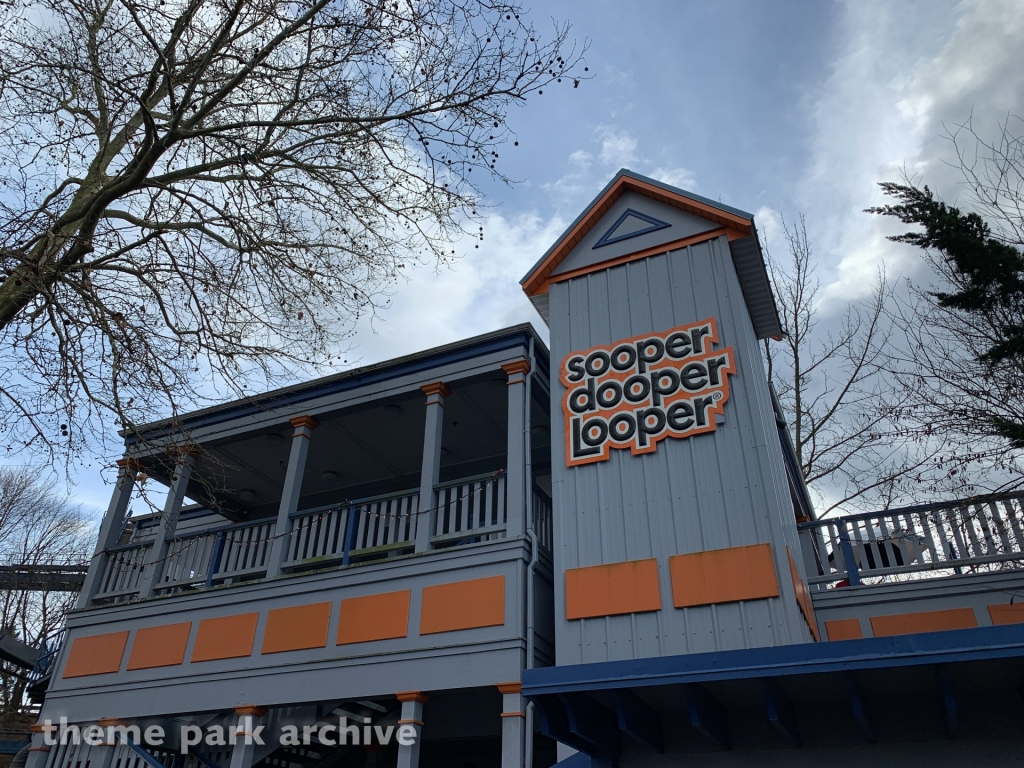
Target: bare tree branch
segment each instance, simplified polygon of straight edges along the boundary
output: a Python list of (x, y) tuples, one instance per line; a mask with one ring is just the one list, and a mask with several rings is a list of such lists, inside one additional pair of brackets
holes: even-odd
[(390, 287), (413, 264), (445, 264), (457, 256), (452, 243), (468, 235), (476, 246), (480, 187), (485, 178), (510, 183), (500, 152), (518, 146), (505, 120), (509, 108), (548, 88), (578, 86), (584, 50), (572, 47), (564, 24), (541, 36), (516, 3), (481, 0), (245, 0), (26, 0), (6, 9), (0, 30), (0, 371), (0, 425), (7, 449), (73, 453), (91, 433), (174, 415), (214, 398), (238, 397), (312, 366), (332, 365), (344, 352), (355, 322), (385, 307)]

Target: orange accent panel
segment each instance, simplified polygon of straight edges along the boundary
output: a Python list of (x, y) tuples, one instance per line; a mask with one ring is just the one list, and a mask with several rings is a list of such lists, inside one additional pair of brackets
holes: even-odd
[(870, 619), (873, 635), (879, 637), (949, 630), (978, 627), (973, 608), (957, 608), (924, 612), (900, 614), (884, 616), (875, 616)]
[(1011, 624), (1024, 623), (1024, 603), (1019, 604), (989, 605), (988, 610), (993, 625), (1006, 625)]
[(421, 390), (427, 395), (439, 394), (443, 397), (447, 397), (451, 395), (451, 389), (443, 382), (433, 382), (421, 386)]
[(497, 576), (426, 587), (422, 591), (421, 620), (419, 634), (424, 635), (466, 629), (505, 625), (505, 576)]
[(549, 255), (528, 277), (523, 284), (523, 290), (529, 297), (548, 292), (550, 275), (572, 250), (595, 225), (625, 191), (634, 191), (655, 200), (702, 217), (725, 228), (730, 240), (751, 234), (751, 221), (685, 196), (672, 193), (654, 185), (628, 177), (620, 177), (616, 182), (587, 212), (583, 219), (554, 246)]
[(833, 641), (855, 639), (862, 639), (863, 635), (859, 619), (854, 618), (852, 619), (843, 619), (839, 620), (825, 621), (825, 626), (828, 640)]
[(216, 618), (206, 619), (200, 621), (191, 661), (196, 662), (251, 656), (254, 642), (258, 613), (249, 613)]
[(652, 256), (694, 245), (719, 237), (731, 231), (724, 228), (717, 228), (691, 236), (666, 243), (633, 253), (618, 257), (549, 277), (547, 281), (548, 285), (603, 270)]
[(779, 593), (774, 561), (770, 544), (765, 543), (753, 545), (700, 552), (670, 557), (670, 564), (674, 604), (678, 608), (777, 597)]
[(266, 654), (326, 647), (332, 602), (319, 603), (269, 610), (262, 644), (261, 653)]
[(801, 577), (788, 544), (786, 548), (790, 571), (797, 602), (801, 612), (815, 641), (820, 643), (820, 638), (815, 616), (811, 597), (806, 584)]
[(121, 631), (112, 633), (74, 638), (61, 678), (69, 678), (118, 672), (130, 631)]
[(399, 591), (345, 599), (341, 601), (341, 611), (336, 641), (338, 645), (407, 637), (411, 590)]
[(136, 632), (127, 666), (127, 670), (134, 670), (179, 665), (183, 663), (188, 639), (192, 625), (190, 621), (176, 624), (139, 629)]
[(567, 570), (565, 574), (566, 598), (566, 616), (569, 620), (654, 611), (662, 609), (658, 576), (657, 559), (647, 559), (579, 568)]

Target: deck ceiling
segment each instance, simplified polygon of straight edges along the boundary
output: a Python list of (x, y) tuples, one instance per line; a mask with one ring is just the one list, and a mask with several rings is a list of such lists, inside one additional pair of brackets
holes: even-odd
[[(299, 509), (416, 487), (419, 483), (425, 419), (425, 398), (417, 392), (317, 416), (320, 426), (314, 430), (306, 462)], [(253, 519), (276, 514), (281, 496), (290, 450), (292, 428), (285, 422), (278, 427), (204, 446), (204, 453), (197, 458), (187, 494), (192, 500), (221, 510), (230, 519)], [(501, 370), (455, 384), (446, 402), (442, 444), (441, 481), (504, 468), (507, 439), (507, 378)], [(535, 449), (549, 444), (547, 412), (535, 406), (532, 420)], [(156, 466), (149, 473), (166, 482)]]

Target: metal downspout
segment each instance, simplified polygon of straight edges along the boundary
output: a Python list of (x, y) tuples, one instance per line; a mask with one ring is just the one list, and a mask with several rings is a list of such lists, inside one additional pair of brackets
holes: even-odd
[[(527, 520), (526, 531), (531, 543), (531, 558), (527, 570), (527, 611), (526, 624), (527, 646), (527, 669), (534, 668), (535, 644), (534, 607), (534, 574), (539, 555), (537, 535), (534, 529), (533, 512), (533, 487), (531, 429), (532, 384), (536, 365), (534, 354), (534, 339), (531, 333), (528, 355), (531, 366), (526, 378), (525, 428), (524, 443), (526, 450), (526, 510)], [(533, 768), (533, 758), (534, 702), (530, 701), (526, 705), (525, 722), (524, 768)]]

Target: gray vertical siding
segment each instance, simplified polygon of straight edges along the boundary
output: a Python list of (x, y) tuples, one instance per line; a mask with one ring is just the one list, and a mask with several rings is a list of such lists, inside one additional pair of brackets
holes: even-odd
[[(550, 299), (552, 371), (553, 496), (555, 500), (555, 574), (563, 574), (566, 569), (654, 557), (659, 561), (662, 611), (650, 613), (571, 621), (565, 619), (564, 577), (555, 578), (558, 664), (569, 664), (711, 651), (811, 641), (810, 635), (796, 607), (785, 548), (799, 553), (798, 539), (761, 356), (725, 237), (703, 243), (552, 285)], [(608, 461), (568, 469), (562, 453), (565, 439), (561, 401), (564, 391), (555, 372), (567, 353), (711, 317), (718, 318), (720, 345), (734, 348), (737, 369), (723, 423), (714, 434), (662, 441), (655, 453), (638, 456), (614, 449)], [(673, 608), (668, 560), (671, 555), (761, 543), (772, 543), (782, 598), (682, 609)]]

